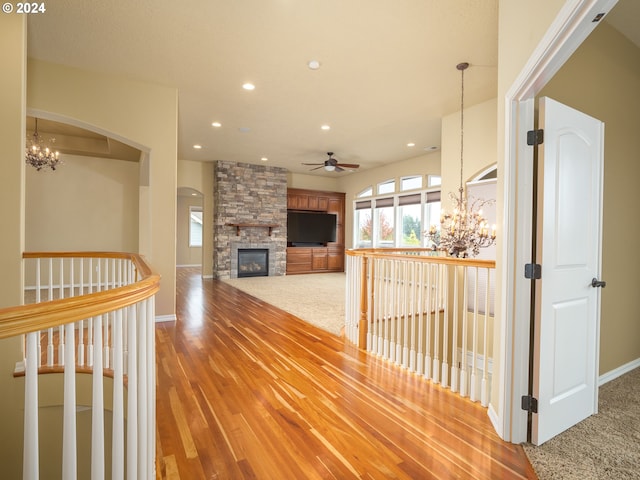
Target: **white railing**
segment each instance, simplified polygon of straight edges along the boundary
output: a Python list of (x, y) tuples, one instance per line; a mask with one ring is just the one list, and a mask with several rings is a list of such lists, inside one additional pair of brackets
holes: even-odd
[(485, 406), (489, 403), (491, 380), (491, 352), (493, 329), (495, 261), (461, 259), (433, 256), (428, 249), (359, 249), (347, 251), (346, 271), (347, 275), (345, 333), (348, 339), (362, 348), (426, 378)]
[[(0, 311), (0, 339), (24, 334), (24, 358), (18, 363), (16, 374), (25, 376), (25, 393), (23, 479), (36, 480), (41, 476), (68, 479), (78, 479), (78, 467), (81, 463), (94, 479), (103, 479), (109, 472), (114, 479), (148, 479), (155, 478), (155, 371), (154, 296), (159, 288), (159, 279), (138, 255), (114, 253), (75, 253), (25, 253), (25, 305)], [(59, 387), (63, 392), (61, 445), (63, 458), (43, 461), (39, 445), (39, 406), (38, 373), (63, 373)], [(81, 408), (91, 408), (91, 438), (78, 438), (77, 411)], [(90, 392), (78, 392), (76, 382), (78, 372), (92, 374)], [(90, 458), (78, 458), (79, 441), (91, 445)], [(111, 410), (111, 424), (105, 427), (105, 409)], [(88, 398), (85, 404), (75, 398)], [(106, 464), (110, 453), (111, 463)]]

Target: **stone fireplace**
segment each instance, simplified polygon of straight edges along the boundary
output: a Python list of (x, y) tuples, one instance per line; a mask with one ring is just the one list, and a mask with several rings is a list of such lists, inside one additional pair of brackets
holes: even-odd
[(238, 251), (243, 250), (266, 250), (268, 258), (267, 275), (274, 276), (286, 274), (287, 170), (282, 168), (222, 161), (217, 161), (214, 168), (214, 277), (219, 279), (238, 278), (239, 274)]

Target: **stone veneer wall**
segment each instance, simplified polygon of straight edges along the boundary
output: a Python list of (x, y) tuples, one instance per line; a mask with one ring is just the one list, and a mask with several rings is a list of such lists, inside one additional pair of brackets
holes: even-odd
[[(215, 279), (237, 278), (237, 248), (269, 248), (269, 275), (284, 275), (286, 271), (287, 170), (282, 168), (223, 161), (217, 161), (214, 167), (214, 247), (213, 272)], [(237, 237), (235, 227), (227, 226), (229, 223), (276, 224), (269, 237), (269, 228), (259, 227), (242, 227)]]

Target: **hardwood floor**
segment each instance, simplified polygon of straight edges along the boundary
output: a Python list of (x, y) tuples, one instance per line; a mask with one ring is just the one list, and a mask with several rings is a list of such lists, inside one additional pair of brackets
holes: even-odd
[(521, 447), (501, 441), (492, 428), (485, 409), (415, 375), (352, 347), (346, 341), (309, 325), (291, 315), (216, 280), (203, 280), (195, 269), (178, 268), (177, 322), (157, 325), (157, 477), (171, 479), (430, 479), (536, 479), (535, 475)]

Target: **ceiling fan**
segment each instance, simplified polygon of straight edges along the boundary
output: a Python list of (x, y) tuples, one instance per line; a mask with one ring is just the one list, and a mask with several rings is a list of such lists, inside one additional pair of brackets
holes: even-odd
[(329, 158), (322, 163), (303, 163), (303, 165), (312, 166), (316, 166), (316, 168), (309, 169), (312, 171), (323, 168), (327, 171), (335, 171), (340, 172), (346, 169), (355, 169), (359, 168), (359, 164), (351, 164), (339, 163), (333, 156), (334, 152), (326, 152)]

